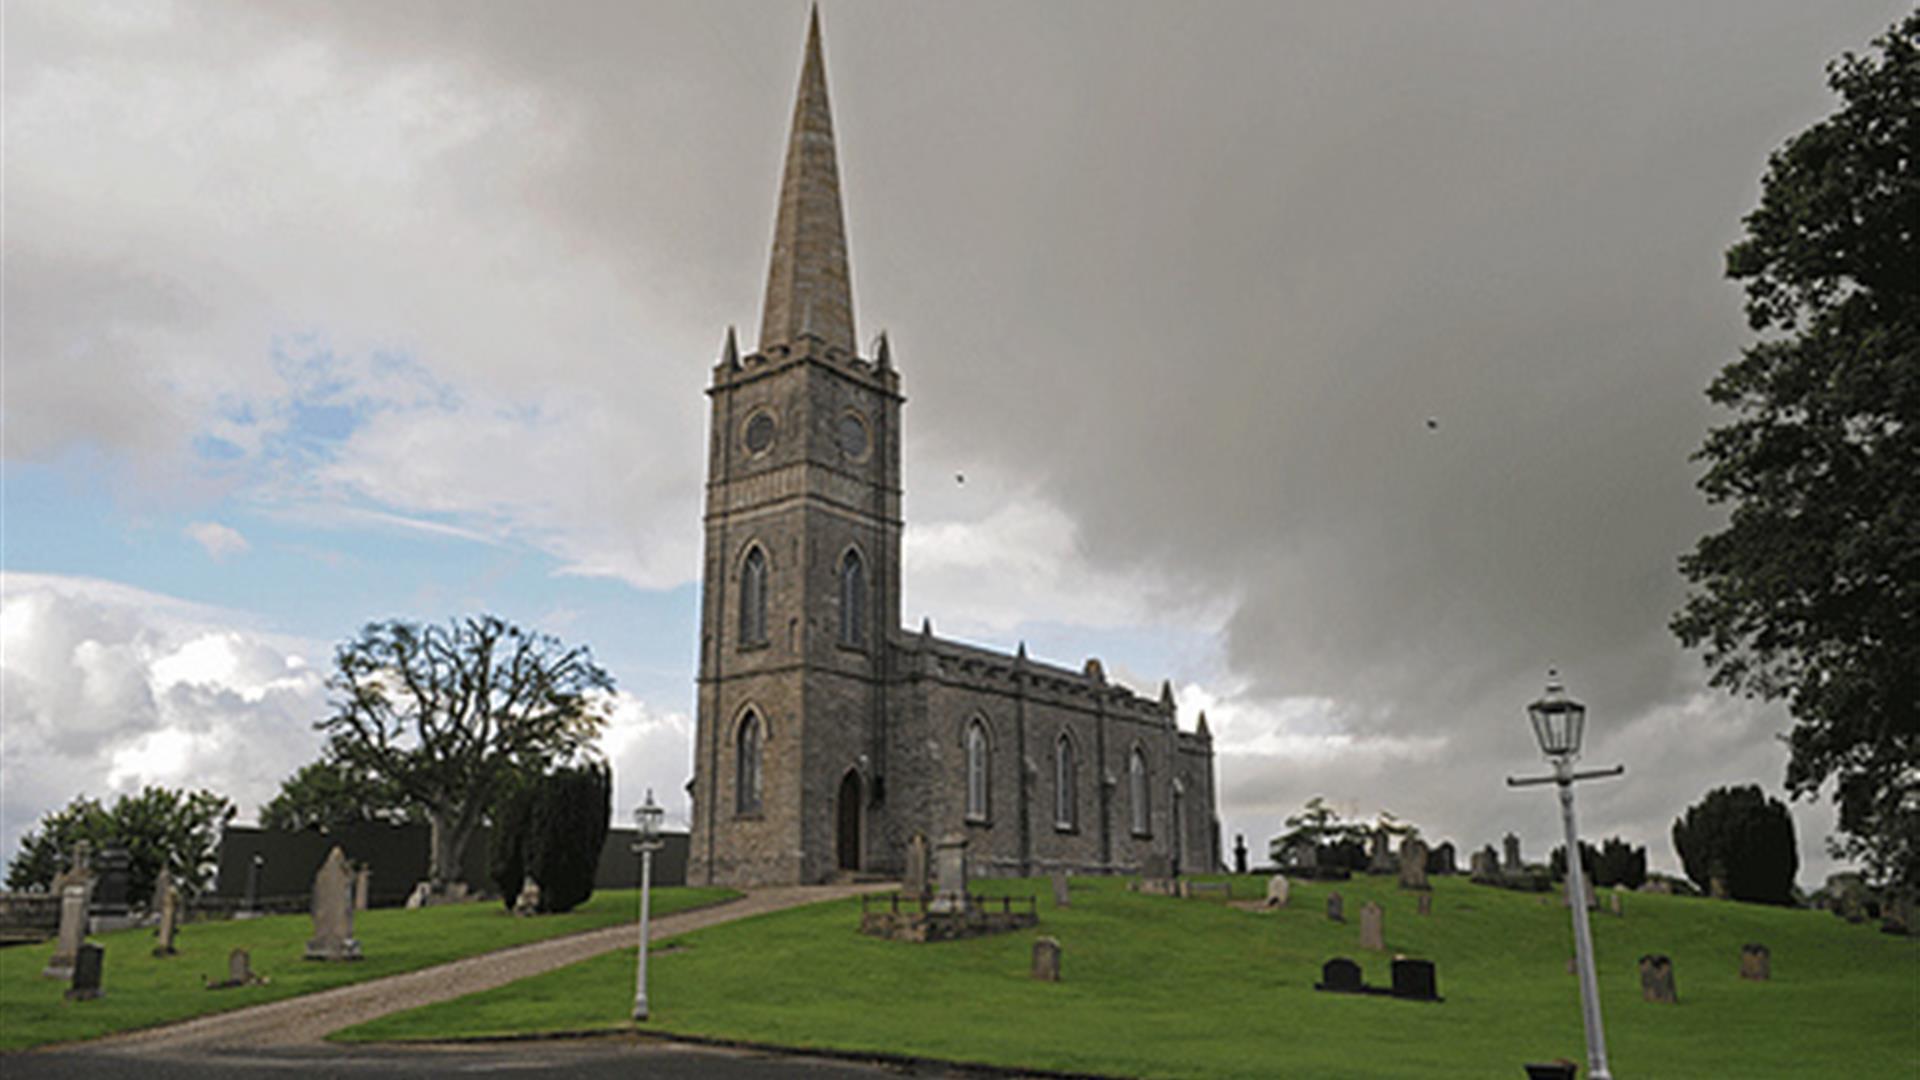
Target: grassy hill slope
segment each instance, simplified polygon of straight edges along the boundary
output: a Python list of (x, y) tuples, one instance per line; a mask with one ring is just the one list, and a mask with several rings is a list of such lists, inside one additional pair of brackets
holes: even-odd
[[(653, 962), (651, 1029), (771, 1044), (920, 1055), (944, 1059), (1131, 1076), (1283, 1077), (1518, 1076), (1522, 1062), (1584, 1057), (1577, 984), (1565, 966), (1572, 952), (1569, 916), (1557, 899), (1437, 880), (1432, 916), (1417, 916), (1415, 898), (1384, 877), (1295, 887), (1291, 908), (1273, 914), (1129, 893), (1120, 879), (1075, 879), (1070, 910), (1054, 910), (1044, 880), (985, 883), (984, 892), (1042, 895), (1039, 930), (956, 943), (909, 946), (859, 936), (857, 903), (818, 905), (687, 934)], [(1634, 1077), (1913, 1075), (1920, 1069), (1920, 944), (1844, 923), (1825, 913), (1631, 893), (1623, 916), (1593, 915), (1609, 1048), (1617, 1074)], [(353, 1029), (348, 1039), (431, 1038), (542, 1031), (628, 1028), (633, 958), (611, 954), (550, 975)], [(1394, 952), (1436, 961), (1442, 1003), (1335, 995), (1313, 991), (1323, 961), (1340, 954), (1359, 960), (1369, 983), (1387, 985)], [(1646, 952), (1673, 956), (1680, 1005), (1642, 1002), (1636, 961)], [(1027, 978), (1032, 940), (1044, 932), (1064, 945), (1063, 982), (1045, 985)], [(1386, 953), (1358, 949), (1358, 910), (1370, 898), (1385, 908)], [(1750, 941), (1771, 948), (1773, 979), (1761, 984), (1738, 978), (1740, 948)], [(1324, 897), (1337, 889), (1345, 898), (1348, 923), (1327, 921)], [(1235, 894), (1258, 895), (1264, 881), (1240, 877)]]

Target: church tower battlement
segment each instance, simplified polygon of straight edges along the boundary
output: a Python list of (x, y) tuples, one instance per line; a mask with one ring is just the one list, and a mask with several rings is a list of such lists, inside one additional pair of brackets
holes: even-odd
[(780, 188), (758, 347), (745, 355), (729, 328), (708, 388), (710, 415), (689, 882), (751, 885), (813, 883), (841, 874), (897, 873), (909, 840), (964, 830), (973, 842), (968, 859), (983, 872), (1117, 872), (1159, 866), (1212, 869), (1218, 864), (1211, 737), (1178, 731), (1170, 686), (1154, 701), (1107, 681), (1097, 660), (1078, 672), (1008, 655), (901, 629), (901, 381), (884, 333), (860, 354), (818, 11), (810, 19)]

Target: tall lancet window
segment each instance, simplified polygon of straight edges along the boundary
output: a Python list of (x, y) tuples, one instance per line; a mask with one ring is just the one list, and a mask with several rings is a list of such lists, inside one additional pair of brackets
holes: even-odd
[(763, 726), (756, 712), (750, 710), (742, 720), (737, 734), (736, 757), (736, 813), (744, 815), (759, 814), (762, 809), (762, 764)]
[(768, 573), (766, 556), (760, 546), (754, 545), (748, 552), (742, 564), (740, 581), (739, 642), (742, 647), (764, 645), (767, 640), (767, 585)]
[(840, 569), (840, 643), (847, 646), (864, 647), (867, 598), (867, 586), (863, 563), (856, 551), (849, 550), (842, 561)]
[(1056, 740), (1055, 755), (1055, 822), (1057, 829), (1070, 830), (1076, 826), (1076, 798), (1074, 756), (1071, 740), (1064, 733)]
[(966, 816), (969, 820), (984, 821), (988, 819), (989, 795), (989, 744), (984, 724), (976, 719), (968, 725), (965, 742), (967, 779), (966, 794)]
[(1129, 796), (1131, 815), (1131, 828), (1133, 833), (1144, 836), (1150, 834), (1150, 809), (1148, 800), (1149, 790), (1147, 764), (1143, 753), (1137, 746), (1131, 753), (1129, 760)]

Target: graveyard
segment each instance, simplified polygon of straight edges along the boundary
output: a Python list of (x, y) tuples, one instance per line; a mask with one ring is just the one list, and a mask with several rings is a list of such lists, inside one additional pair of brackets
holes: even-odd
[[(171, 955), (156, 955), (155, 930), (138, 926), (94, 935), (87, 939), (102, 949), (101, 995), (93, 1000), (68, 1001), (69, 982), (41, 975), (56, 947), (54, 943), (0, 949), (0, 1051), (79, 1040), (250, 1006), (414, 970), (516, 945), (633, 921), (637, 910), (637, 890), (603, 890), (570, 913), (515, 919), (495, 900), (416, 909), (382, 908), (356, 912), (352, 925), (358, 958), (336, 960), (306, 959), (316, 937), (316, 921), (308, 914), (273, 915), (250, 919), (186, 923), (173, 936)], [(727, 888), (655, 888), (652, 911), (661, 915), (723, 901), (738, 894)], [(235, 949), (246, 949), (252, 978), (239, 986), (208, 989), (230, 978), (229, 961)]]
[[(1522, 1063), (1582, 1058), (1582, 1031), (1567, 912), (1559, 897), (1478, 886), (1461, 877), (1435, 877), (1430, 894), (1401, 890), (1391, 876), (1356, 875), (1347, 882), (1294, 881), (1282, 910), (1252, 910), (1267, 888), (1265, 877), (1201, 877), (1201, 884), (1231, 883), (1232, 899), (1202, 888), (1190, 899), (1130, 891), (1124, 878), (1072, 878), (1069, 908), (1057, 908), (1047, 878), (976, 882), (989, 895), (1035, 896), (1040, 919), (1033, 929), (957, 941), (915, 945), (860, 935), (858, 901), (815, 905), (693, 932), (656, 947), (651, 974), (652, 1018), (638, 1030), (715, 1040), (1122, 1076), (1349, 1077), (1522, 1075)], [(1616, 917), (1604, 900), (1592, 917), (1611, 1057), (1619, 1076), (1904, 1075), (1920, 1060), (1920, 1034), (1912, 1023), (1920, 944), (1820, 912), (1628, 892)], [(348, 1041), (435, 1040), (555, 1033), (631, 1033), (632, 955), (617, 951), (534, 979), (363, 1025), (334, 1036)], [(1396, 954), (1433, 962), (1439, 1002), (1317, 991), (1324, 964), (1338, 956), (1353, 960), (1368, 986), (1388, 987)], [(1677, 1003), (1644, 1001), (1638, 960), (1648, 954), (1670, 956)], [(1059, 982), (1039, 982), (1030, 974), (1037, 937), (1059, 941)], [(1754, 943), (1770, 950), (1770, 979), (1742, 979), (1743, 948)], [(1362, 948), (1362, 910), (1380, 907), (1383, 950)], [(1344, 922), (1328, 919), (1328, 896), (1341, 893)]]

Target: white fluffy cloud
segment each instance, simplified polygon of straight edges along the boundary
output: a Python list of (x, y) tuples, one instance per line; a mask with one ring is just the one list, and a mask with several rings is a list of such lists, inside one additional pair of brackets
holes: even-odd
[(78, 794), (103, 798), (151, 784), (216, 790), (250, 813), (275, 792), (281, 779), (318, 752), (311, 725), (324, 709), (323, 677), (307, 657), (325, 654), (315, 645), (259, 629), (252, 617), (94, 579), (8, 572), (0, 586), (0, 708), (5, 714), (0, 726), (0, 850), (10, 855), (22, 831)]

